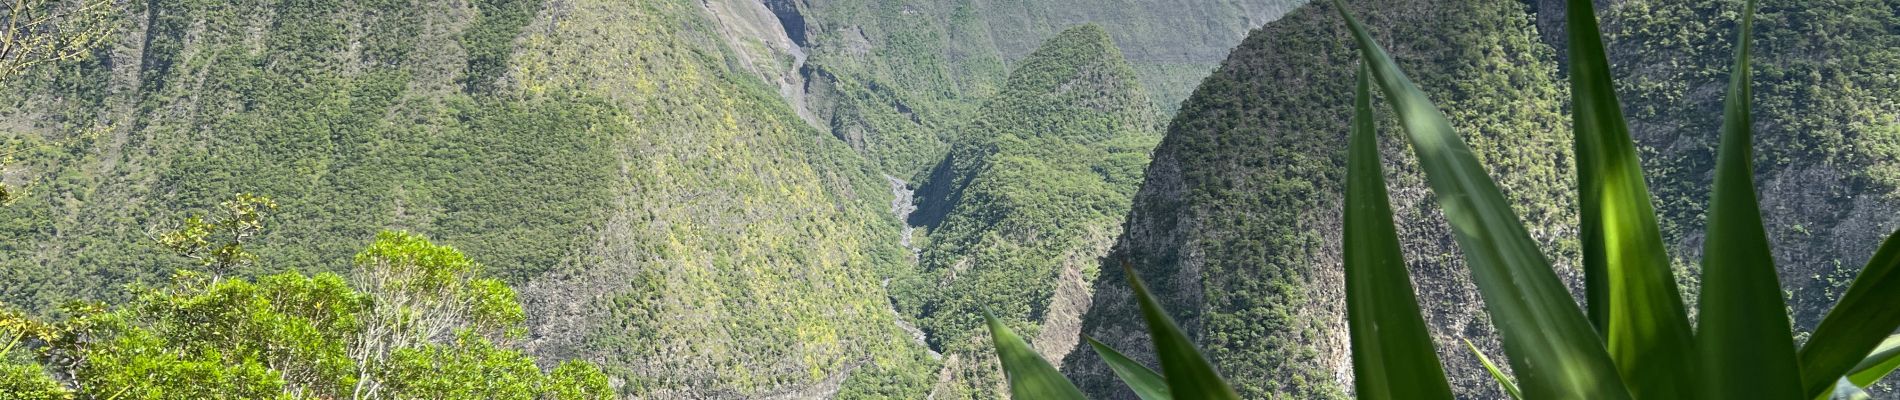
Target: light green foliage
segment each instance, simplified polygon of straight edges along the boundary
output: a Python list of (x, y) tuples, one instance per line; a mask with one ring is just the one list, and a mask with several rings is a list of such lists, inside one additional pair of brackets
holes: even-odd
[(531, 357), (518, 351), (500, 348), (472, 333), (465, 332), (457, 334), (453, 342), (399, 350), (390, 358), (388, 370), (379, 377), (389, 382), (384, 397), (398, 399), (422, 398), (445, 399), (488, 399), (605, 400), (614, 398), (612, 388), (607, 385), (606, 376), (590, 364), (574, 362), (564, 363), (553, 372), (543, 375)]
[[(375, 260), (357, 274), (401, 275), (404, 267), (439, 273), (417, 284), (353, 288), (340, 275), (284, 273), (256, 279), (216, 279), (194, 272), (181, 272), (168, 284), (137, 289), (138, 297), (120, 306), (86, 305), (68, 308), (66, 318), (46, 324), (15, 313), (0, 318), (0, 330), (23, 333), (40, 364), (33, 367), (8, 367), (8, 379), (21, 379), (42, 366), (69, 380), (62, 383), (83, 398), (170, 399), (358, 398), (517, 399), (611, 399), (600, 370), (584, 363), (570, 363), (544, 375), (529, 355), (494, 342), (520, 322), (520, 307), (507, 295), (485, 294), (498, 288), (469, 282), (478, 269), (461, 254), (408, 233), (384, 233), (359, 259)], [(402, 315), (425, 324), (389, 324), (385, 315)], [(407, 300), (389, 293), (405, 289), (416, 294)], [(459, 309), (426, 304), (474, 304)], [(390, 340), (408, 331), (419, 334)]]
[(66, 400), (72, 398), (72, 393), (48, 376), (38, 365), (5, 363), (0, 365), (0, 398), (23, 400)]
[(1478, 348), (1468, 340), (1462, 340), (1466, 348), (1478, 359), (1492, 379), (1500, 386), (1504, 389), (1505, 393), (1513, 400), (1523, 400), (1523, 395), (1515, 382), (1506, 374)]
[(244, 244), (265, 229), (264, 222), (268, 213), (276, 209), (276, 204), (268, 198), (249, 194), (236, 194), (232, 199), (219, 203), (217, 216), (194, 216), (186, 218), (182, 225), (172, 230), (159, 234), (157, 238), (159, 245), (174, 253), (193, 260), (197, 269), (207, 271), (218, 277), (232, 273), (256, 261), (256, 256), (244, 249)]

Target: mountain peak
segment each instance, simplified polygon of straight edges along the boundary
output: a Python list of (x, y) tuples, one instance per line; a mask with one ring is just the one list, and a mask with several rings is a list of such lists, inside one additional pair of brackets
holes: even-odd
[(1156, 113), (1147, 95), (1136, 81), (1136, 75), (1105, 29), (1092, 23), (1072, 27), (1049, 39), (1016, 66), (999, 94), (983, 105), (978, 125), (1004, 118), (1030, 123), (1015, 130), (1021, 136), (1039, 136), (1054, 133), (1075, 133), (1070, 138), (1092, 141), (1111, 138), (1110, 129), (1081, 130), (1046, 124), (1077, 118), (1100, 117), (1114, 118), (1120, 124), (1144, 124), (1143, 131), (1151, 130)]

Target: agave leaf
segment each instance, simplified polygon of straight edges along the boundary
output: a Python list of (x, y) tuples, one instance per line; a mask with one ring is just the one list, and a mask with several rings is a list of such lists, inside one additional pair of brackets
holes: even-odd
[(1751, 156), (1751, 71), (1748, 62), (1752, 42), (1751, 33), (1755, 6), (1752, 0), (1746, 2), (1738, 34), (1734, 64), (1729, 85), (1703, 255), (1703, 283), (1699, 304), (1697, 347), (1702, 368), (1704, 397), (1714, 399), (1751, 398), (1805, 398), (1786, 309), (1756, 197)]
[(1827, 398), (1837, 400), (1872, 400), (1871, 395), (1863, 390), (1859, 387), (1845, 379), (1838, 379), (1834, 385), (1833, 394)]
[(1086, 400), (1083, 394), (1054, 367), (1033, 350), (1027, 342), (986, 311), (984, 315), (986, 320), (1009, 384), (1012, 398), (1025, 399)]
[(1852, 283), (1846, 293), (1825, 318), (1799, 353), (1804, 384), (1811, 396), (1823, 391), (1842, 375), (1847, 374), (1871, 352), (1877, 353), (1876, 346), (1884, 347), (1882, 341), (1893, 342), (1888, 336), (1900, 327), (1900, 232), (1888, 238)]
[(1897, 368), (1900, 368), (1900, 334), (1889, 337), (1884, 341), (1860, 363), (1850, 370), (1846, 378), (1857, 386), (1866, 387), (1885, 377)]
[(1239, 396), (1215, 370), (1193, 343), (1172, 319), (1165, 312), (1129, 264), (1123, 260), (1123, 269), (1140, 305), (1171, 396), (1178, 399), (1239, 400)]
[(1374, 118), (1372, 114), (1369, 77), (1363, 65), (1358, 80), (1350, 137), (1344, 221), (1343, 247), (1348, 311), (1356, 392), (1359, 399), (1453, 399), (1452, 395), (1413, 291), (1393, 221), (1379, 155)]
[(1522, 395), (1516, 384), (1511, 381), (1509, 377), (1502, 372), (1485, 354), (1467, 339), (1464, 342), (1468, 350), (1473, 353), (1495, 381), (1500, 384), (1512, 400), (1522, 400)]
[(1089, 337), (1087, 341), (1098, 355), (1104, 360), (1121, 381), (1128, 385), (1141, 400), (1170, 400), (1169, 388), (1164, 378), (1150, 369), (1132, 360), (1107, 345)]
[(1567, 11), (1572, 92), (1574, 97), (1573, 115), (1580, 207), (1580, 227), (1589, 314), (1595, 327), (1604, 335), (1607, 348), (1634, 397), (1641, 399), (1677, 399), (1691, 397), (1695, 380), (1693, 334), (1666, 255), (1648, 189), (1614, 89), (1612, 77), (1591, 0), (1569, 0)]
[(1363, 27), (1335, 0), (1336, 6), (1358, 42), (1362, 57), (1370, 63), (1373, 78), (1404, 126), (1420, 164), (1451, 226), (1502, 340), (1526, 397), (1541, 399), (1581, 398), (1594, 399), (1624, 399), (1630, 397), (1599, 336), (1579, 309), (1484, 168), (1450, 126), (1450, 122), (1405, 75)]

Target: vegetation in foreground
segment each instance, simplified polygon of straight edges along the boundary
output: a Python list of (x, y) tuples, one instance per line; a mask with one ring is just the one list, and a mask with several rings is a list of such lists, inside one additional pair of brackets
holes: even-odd
[(593, 364), (569, 360), (544, 373), (533, 357), (511, 347), (522, 336), (523, 313), (514, 291), (498, 279), (483, 277), (484, 268), (455, 249), (406, 232), (385, 232), (355, 257), (350, 275), (282, 273), (257, 279), (227, 278), (224, 274), (255, 259), (243, 246), (262, 229), (273, 203), (267, 198), (241, 194), (224, 203), (218, 216), (190, 218), (178, 229), (159, 235), (164, 246), (193, 261), (164, 284), (132, 287), (137, 297), (123, 304), (78, 303), (65, 307), (57, 320), (40, 320), (13, 309), (0, 314), (0, 399), (523, 399), (570, 400), (614, 398), (606, 376)]
[[(1397, 115), (1484, 296), (1487, 310), (1502, 336), (1516, 381), (1494, 367), (1491, 372), (1513, 397), (1614, 399), (1867, 397), (1862, 390), (1900, 365), (1899, 341), (1890, 336), (1900, 324), (1900, 235), (1884, 244), (1805, 344), (1796, 347), (1760, 215), (1752, 176), (1749, 55), (1755, 7), (1749, 0), (1741, 17), (1711, 201), (1697, 328), (1692, 329), (1666, 259), (1647, 187), (1614, 92), (1591, 1), (1567, 2), (1577, 158), (1588, 312), (1578, 308), (1493, 181), (1445, 118), (1341, 4), (1334, 2), (1358, 44), (1362, 60), (1350, 141), (1344, 250), (1356, 389), (1360, 398), (1453, 398), (1410, 286), (1386, 194), (1378, 155), (1371, 102), (1375, 83)], [(1235, 399), (1239, 397), (1159, 306), (1131, 268), (1124, 266), (1146, 319), (1162, 373), (1156, 373), (1101, 345), (1096, 349), (1142, 398)], [(1078, 390), (1006, 328), (992, 322), (992, 333), (1015, 395), (1021, 398), (1083, 398)]]

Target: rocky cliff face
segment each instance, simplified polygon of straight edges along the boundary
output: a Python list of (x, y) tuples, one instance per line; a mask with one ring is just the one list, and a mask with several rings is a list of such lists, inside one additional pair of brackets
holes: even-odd
[[(1257, 30), (1185, 104), (1158, 150), (1114, 254), (1132, 260), (1228, 376), (1249, 396), (1342, 397), (1351, 385), (1338, 258), (1338, 213), (1344, 141), (1355, 58), (1332, 10), (1316, 3)], [(1896, 81), (1885, 67), (1894, 57), (1896, 2), (1768, 2), (1762, 8), (1758, 70), (1757, 181), (1799, 330), (1813, 327), (1884, 236), (1895, 227), (1888, 141), (1896, 130)], [(1553, 1), (1507, 4), (1452, 1), (1348, 1), (1453, 120), (1503, 187), (1565, 278), (1577, 282), (1573, 185), (1560, 34), (1551, 32), (1562, 6)], [(1693, 298), (1701, 226), (1731, 37), (1737, 2), (1610, 1), (1599, 6), (1623, 98), (1685, 287)], [(1487, 320), (1429, 193), (1395, 139), (1385, 146), (1394, 205), (1415, 283), (1448, 370), (1461, 397), (1490, 398), (1500, 396), (1458, 340), (1470, 338), (1498, 358)], [(1123, 280), (1112, 274), (1097, 281), (1097, 296), (1083, 332), (1130, 349), (1148, 346)], [(1131, 399), (1091, 354), (1075, 353), (1066, 362), (1067, 371), (1094, 394)]]

